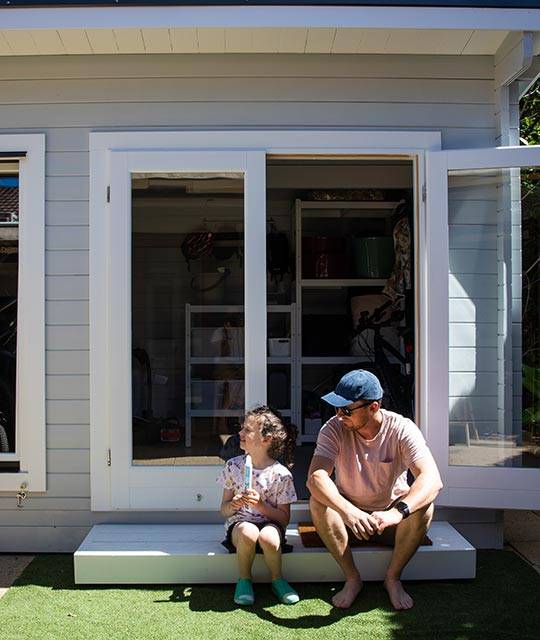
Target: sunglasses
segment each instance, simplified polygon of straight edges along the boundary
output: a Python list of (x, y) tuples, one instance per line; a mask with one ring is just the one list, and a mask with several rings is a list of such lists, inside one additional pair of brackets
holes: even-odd
[(359, 409), (364, 408), (370, 405), (374, 401), (370, 401), (355, 407), (335, 407), (335, 410), (336, 414), (342, 413), (345, 416), (350, 417), (355, 410)]

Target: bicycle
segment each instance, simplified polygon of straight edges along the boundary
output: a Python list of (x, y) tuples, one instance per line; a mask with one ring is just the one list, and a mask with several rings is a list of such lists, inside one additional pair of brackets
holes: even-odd
[[(415, 415), (414, 397), (415, 393), (414, 376), (414, 356), (413, 333), (409, 328), (400, 326), (404, 316), (404, 311), (397, 309), (391, 310), (392, 302), (388, 301), (375, 309), (371, 315), (367, 311), (361, 312), (353, 336), (364, 355), (368, 357), (370, 363), (362, 363), (362, 368), (369, 370), (378, 377), (385, 392), (384, 399), (385, 407), (413, 420)], [(393, 325), (402, 344), (402, 351), (394, 346), (380, 334), (382, 329)], [(372, 330), (373, 346), (371, 346), (369, 338), (366, 334), (367, 330)]]

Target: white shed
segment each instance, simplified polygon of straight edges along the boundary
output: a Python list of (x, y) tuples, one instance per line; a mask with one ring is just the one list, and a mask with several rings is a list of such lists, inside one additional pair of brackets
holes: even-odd
[[(438, 461), (445, 486), (438, 499), (437, 519), (450, 521), (476, 547), (502, 545), (502, 509), (540, 509), (540, 433), (522, 421), (522, 180), (537, 180), (540, 148), (520, 146), (518, 98), (540, 73), (540, 2), (403, 2), (245, 3), (119, 2), (81, 3), (0, 1), (0, 280), (2, 287), (2, 366), (2, 411), (9, 413), (0, 434), (0, 551), (74, 551), (95, 523), (219, 523), (220, 490), (215, 480), (245, 407), (269, 401), (299, 428), (296, 480), (300, 495), (314, 440), (326, 413), (318, 399), (350, 367), (370, 367), (385, 379), (390, 406), (415, 418)], [(381, 317), (372, 312), (389, 299), (393, 303)], [(18, 192), (18, 207), (3, 205)], [(294, 518), (305, 516), (302, 502)]]

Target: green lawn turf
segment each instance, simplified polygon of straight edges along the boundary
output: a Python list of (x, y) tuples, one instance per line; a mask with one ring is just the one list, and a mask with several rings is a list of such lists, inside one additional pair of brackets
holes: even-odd
[(302, 601), (294, 606), (278, 605), (267, 585), (256, 585), (256, 605), (248, 609), (240, 609), (232, 603), (233, 586), (229, 585), (114, 587), (74, 586), (71, 555), (46, 555), (37, 557), (0, 602), (0, 640), (7, 640), (114, 640), (163, 639), (198, 640), (275, 639), (285, 640), (300, 638), (319, 639), (470, 640), (477, 639), (540, 639), (540, 575), (513, 553), (505, 551), (478, 552), (478, 577), (472, 581), (410, 582), (407, 586), (416, 603), (412, 611), (393, 612), (380, 583), (368, 583), (354, 607), (347, 612), (332, 609), (329, 600), (337, 585), (327, 584), (297, 584)]

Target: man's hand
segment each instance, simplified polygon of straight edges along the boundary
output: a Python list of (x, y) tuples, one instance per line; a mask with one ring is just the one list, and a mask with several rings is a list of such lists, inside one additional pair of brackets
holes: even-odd
[(370, 536), (376, 533), (378, 524), (377, 520), (371, 515), (351, 505), (343, 514), (343, 520), (346, 526), (351, 529), (355, 536), (359, 539), (368, 540)]
[(393, 508), (385, 511), (377, 511), (372, 513), (372, 516), (376, 522), (376, 529), (378, 534), (381, 534), (387, 527), (394, 526), (400, 523), (404, 517), (397, 509)]

